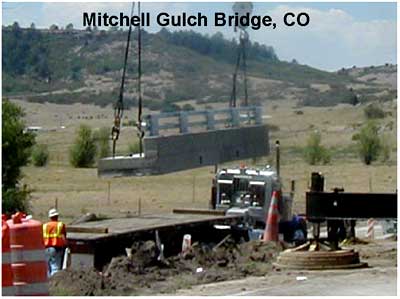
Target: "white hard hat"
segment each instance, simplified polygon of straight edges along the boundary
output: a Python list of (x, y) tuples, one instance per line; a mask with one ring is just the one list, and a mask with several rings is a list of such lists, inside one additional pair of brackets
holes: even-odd
[(57, 210), (55, 209), (50, 209), (48, 213), (48, 217), (51, 218), (55, 216), (58, 216), (59, 214)]

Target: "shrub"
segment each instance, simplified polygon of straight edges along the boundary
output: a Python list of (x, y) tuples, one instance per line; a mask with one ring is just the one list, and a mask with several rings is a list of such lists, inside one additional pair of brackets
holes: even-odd
[(367, 165), (369, 165), (378, 158), (382, 149), (381, 139), (379, 137), (378, 132), (378, 128), (375, 122), (369, 121), (366, 125), (362, 127), (359, 133), (353, 135), (353, 140), (357, 141), (358, 151), (363, 162)]
[(367, 119), (374, 119), (383, 118), (385, 117), (385, 113), (377, 104), (373, 103), (374, 104), (370, 104), (364, 108), (364, 114)]
[(182, 106), (182, 110), (185, 111), (191, 111), (195, 110), (195, 107), (190, 104), (185, 104)]
[(275, 132), (280, 130), (279, 126), (274, 124), (270, 124), (269, 123), (268, 128), (270, 132)]
[(123, 127), (136, 127), (136, 121), (134, 120), (127, 120), (129, 121), (124, 121), (123, 123)]
[(98, 158), (102, 158), (110, 156), (111, 149), (109, 139), (110, 141), (110, 129), (105, 127), (104, 127), (94, 132), (94, 139), (96, 140), (97, 146)]
[(33, 148), (32, 155), (32, 161), (34, 166), (41, 167), (45, 166), (47, 164), (49, 156), (48, 146), (44, 144), (38, 144)]
[(162, 112), (176, 112), (181, 110), (181, 109), (178, 105), (171, 103), (164, 103), (161, 109)]
[(137, 142), (130, 143), (128, 147), (129, 154), (138, 154), (140, 151), (140, 145), (139, 141), (135, 141)]
[(321, 144), (321, 134), (317, 131), (313, 131), (310, 135), (307, 141), (307, 144), (303, 153), (305, 161), (311, 165), (315, 165), (320, 163), (324, 164), (328, 164), (329, 163), (331, 159), (331, 155), (329, 151), (324, 147)]
[(95, 141), (93, 137), (92, 131), (90, 127), (86, 125), (81, 125), (77, 131), (77, 135), (75, 141), (70, 150), (70, 162), (72, 166), (77, 167), (88, 167), (92, 166), (95, 160), (97, 149)]

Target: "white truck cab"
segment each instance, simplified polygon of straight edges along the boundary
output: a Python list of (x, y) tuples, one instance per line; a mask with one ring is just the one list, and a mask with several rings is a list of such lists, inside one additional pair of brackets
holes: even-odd
[[(212, 203), (212, 208), (225, 210), (227, 215), (240, 214), (244, 214), (254, 226), (264, 227), (266, 215), (269, 208), (273, 191), (277, 191), (281, 195), (281, 183), (276, 171), (268, 165), (261, 168), (249, 168), (245, 167), (235, 168), (224, 168), (218, 171), (214, 180)], [(278, 209), (282, 215), (284, 205), (282, 200), (278, 200)]]

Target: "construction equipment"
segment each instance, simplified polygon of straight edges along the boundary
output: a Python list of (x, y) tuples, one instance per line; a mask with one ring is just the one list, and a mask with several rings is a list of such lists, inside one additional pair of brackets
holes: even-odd
[[(282, 252), (278, 258), (275, 266), (279, 268), (286, 268), (318, 270), (329, 269), (344, 269), (365, 267), (367, 264), (360, 261), (359, 254), (354, 250), (339, 247), (339, 241), (346, 238), (356, 240), (355, 231), (356, 220), (361, 219), (367, 219), (371, 217), (389, 219), (397, 219), (397, 193), (345, 193), (343, 188), (334, 188), (333, 192), (324, 192), (324, 177), (321, 173), (315, 172), (311, 176), (311, 190), (306, 193), (306, 215), (307, 219), (313, 228), (313, 238), (299, 247)], [(320, 234), (321, 224), (326, 222), (327, 237), (321, 238)]]
[(345, 238), (355, 238), (355, 227), (357, 219), (368, 219), (372, 217), (379, 219), (397, 219), (397, 193), (352, 193), (344, 192), (344, 188), (334, 188), (332, 192), (324, 192), (324, 177), (321, 173), (315, 172), (311, 174), (311, 190), (306, 193), (306, 213), (308, 221), (314, 224), (314, 237), (318, 242), (320, 231), (320, 226), (322, 222), (327, 222), (327, 241), (332, 249), (339, 249), (338, 242)]
[[(292, 214), (293, 192), (287, 194), (282, 192), (282, 184), (276, 170), (270, 166), (266, 166), (261, 168), (250, 168), (246, 167), (230, 168), (224, 168), (218, 171), (213, 181), (212, 194), (210, 204), (211, 208), (225, 211), (225, 215), (242, 215), (249, 231), (249, 235), (255, 234), (255, 238), (259, 238), (263, 233), (266, 223), (266, 218), (271, 204), (272, 194), (278, 193), (279, 233), (283, 235), (285, 241), (300, 244), (306, 241), (307, 234), (307, 230), (304, 219), (298, 216)], [(298, 239), (299, 235), (303, 236)]]
[[(266, 225), (266, 215), (268, 214), (273, 194), (278, 194), (279, 233), (283, 234), (285, 241), (290, 242), (295, 241), (297, 230), (302, 237), (297, 244), (301, 244), (306, 239), (307, 231), (305, 220), (292, 214), (292, 206), (294, 190), (287, 194), (282, 192), (282, 183), (279, 175), (280, 155), (280, 144), (278, 140), (275, 145), (276, 161), (276, 169), (268, 165), (256, 168), (243, 166), (234, 168), (223, 168), (218, 170), (213, 181), (210, 204), (212, 209), (225, 211), (225, 215), (242, 215), (249, 231), (249, 235), (255, 234), (255, 238), (260, 238)], [(292, 188), (294, 188), (294, 182), (292, 182)]]
[(213, 208), (225, 210), (227, 215), (240, 214), (245, 215), (253, 226), (261, 228), (265, 227), (265, 216), (268, 211), (273, 191), (281, 192), (281, 183), (274, 169), (270, 165), (260, 169), (244, 167), (236, 168), (224, 168), (219, 170), (214, 181), (215, 185), (212, 206)]
[(285, 241), (292, 242), (296, 230), (300, 230), (305, 239), (307, 235), (307, 231), (305, 225), (290, 225), (294, 221), (303, 221), (292, 214), (292, 207), (293, 197), (292, 193), (288, 194), (282, 192), (282, 184), (276, 170), (268, 165), (262, 168), (250, 168), (246, 167), (230, 168), (225, 168), (218, 171), (213, 181), (212, 194), (210, 204), (211, 208), (225, 211), (226, 215), (242, 215), (250, 232), (253, 231), (261, 235), (266, 225), (266, 216), (268, 213), (273, 193), (279, 194), (278, 206), (279, 216), (279, 233), (284, 235)]

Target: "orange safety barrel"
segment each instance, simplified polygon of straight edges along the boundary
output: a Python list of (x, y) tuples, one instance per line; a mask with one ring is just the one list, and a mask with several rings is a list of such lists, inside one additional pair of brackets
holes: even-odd
[(23, 219), (24, 215), (21, 213), (17, 213), (12, 216), (12, 219), (7, 221), (10, 228), (10, 240), (12, 267), (14, 283), (17, 296), (42, 296), (49, 295), (48, 288), (47, 265), (45, 254), (45, 247), (43, 242), (42, 223), (32, 219)]
[(11, 262), (10, 238), (10, 231), (6, 221), (2, 215), (2, 296), (15, 296), (15, 288), (13, 285), (13, 276)]

